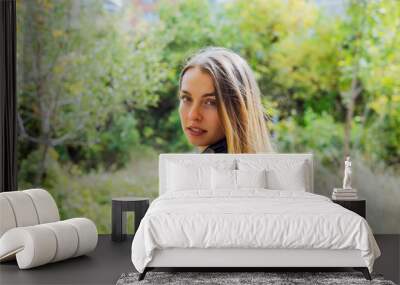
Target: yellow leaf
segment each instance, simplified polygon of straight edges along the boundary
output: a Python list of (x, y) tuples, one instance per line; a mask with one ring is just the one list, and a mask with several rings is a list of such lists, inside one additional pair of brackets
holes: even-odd
[(53, 29), (52, 34), (54, 38), (58, 38), (62, 36), (63, 36), (64, 32), (61, 30), (54, 30)]

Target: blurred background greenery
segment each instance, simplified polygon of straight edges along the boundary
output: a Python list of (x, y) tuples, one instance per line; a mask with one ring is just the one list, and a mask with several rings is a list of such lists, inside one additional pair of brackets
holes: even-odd
[(367, 1), (244, 0), (218, 1), (193, 0), (185, 1), (117, 0), (17, 0), (17, 73), (19, 142), (18, 147), (19, 189), (42, 187), (49, 190), (56, 199), (62, 218), (85, 216), (94, 220), (100, 233), (111, 233), (111, 196), (144, 196), (155, 198), (158, 194), (158, 154), (168, 152), (193, 152), (180, 127), (177, 94), (179, 72), (186, 58), (199, 49), (208, 46), (223, 46), (233, 50), (247, 59), (255, 73), (263, 95), (263, 104), (270, 119), (269, 126), (277, 152), (312, 152), (315, 156), (315, 192), (329, 197), (333, 187), (341, 187), (344, 154), (350, 154), (354, 162), (354, 184), (362, 198), (367, 198), (367, 219), (375, 233), (400, 233), (400, 2), (395, 0)]

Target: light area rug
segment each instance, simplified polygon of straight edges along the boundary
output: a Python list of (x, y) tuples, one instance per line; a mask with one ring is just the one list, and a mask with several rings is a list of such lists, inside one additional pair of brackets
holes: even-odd
[(223, 285), (244, 284), (263, 284), (272, 285), (281, 284), (285, 285), (310, 284), (346, 285), (354, 284), (395, 285), (394, 281), (384, 280), (383, 275), (372, 274), (372, 281), (366, 280), (361, 272), (161, 272), (151, 271), (146, 274), (145, 279), (138, 281), (139, 273), (125, 273), (121, 275), (116, 284), (118, 285), (155, 284), (159, 285), (168, 284), (176, 285), (193, 284), (211, 284), (215, 285), (219, 284)]

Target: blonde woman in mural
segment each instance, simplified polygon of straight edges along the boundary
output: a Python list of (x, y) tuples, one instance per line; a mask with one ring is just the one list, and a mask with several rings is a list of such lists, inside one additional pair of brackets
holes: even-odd
[(216, 47), (211, 47), (199, 51), (189, 59), (181, 72), (179, 82), (179, 96), (180, 102), (179, 111), (182, 128), (189, 142), (198, 148), (200, 153), (260, 153), (273, 152), (269, 134), (266, 123), (266, 119), (261, 101), (261, 94), (253, 73), (247, 62), (239, 55), (228, 49)]

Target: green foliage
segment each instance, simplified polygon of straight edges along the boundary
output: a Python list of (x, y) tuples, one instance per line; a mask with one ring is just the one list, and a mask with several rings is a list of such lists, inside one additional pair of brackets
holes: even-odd
[(103, 165), (105, 169), (109, 169), (111, 170), (120, 168), (126, 164), (130, 159), (129, 153), (133, 148), (139, 144), (139, 137), (135, 120), (130, 114), (124, 114), (124, 116), (119, 116), (115, 114), (116, 119), (111, 115), (109, 122), (99, 130), (96, 139), (88, 145), (88, 149), (84, 152), (86, 156), (82, 159), (86, 169), (95, 169)]
[[(158, 19), (151, 22), (140, 19), (140, 11), (136, 9), (107, 13), (96, 0), (90, 5), (81, 5), (84, 1), (17, 0), (18, 32), (18, 110), (27, 134), (20, 137), (18, 158), (20, 188), (32, 187), (38, 166), (44, 161), (46, 166), (44, 186), (49, 188), (60, 205), (63, 218), (84, 215), (93, 218), (100, 227), (100, 233), (109, 231), (110, 199), (111, 195), (157, 195), (145, 189), (155, 187), (157, 164), (148, 165), (146, 176), (140, 168), (148, 163), (146, 159), (138, 160), (140, 156), (150, 152), (151, 161), (156, 161), (155, 152), (185, 152), (194, 150), (182, 132), (179, 118), (177, 93), (179, 74), (187, 58), (199, 49), (209, 46), (224, 46), (242, 55), (252, 66), (263, 95), (262, 100), (266, 112), (274, 120), (269, 123), (275, 143), (281, 152), (313, 152), (326, 171), (324, 175), (342, 163), (346, 138), (352, 153), (370, 165), (376, 165), (380, 162), (395, 169), (400, 169), (400, 8), (400, 2), (395, 0), (369, 1), (349, 1), (346, 15), (334, 16), (306, 0), (290, 1), (271, 0), (199, 1), (160, 1), (155, 6)], [(360, 93), (354, 96), (354, 91), (359, 89)]]
[(326, 112), (324, 112), (320, 115), (314, 112), (310, 109), (307, 109), (304, 116), (304, 127), (297, 124), (295, 120), (289, 119), (278, 123), (273, 127), (277, 135), (276, 139), (280, 148), (281, 152), (295, 153), (312, 152), (321, 163), (325, 165), (340, 165), (340, 151), (343, 145), (343, 128), (339, 123), (335, 123), (334, 118)]
[[(149, 36), (144, 39), (132, 36), (126, 31), (120, 29), (117, 19), (124, 16), (122, 12), (115, 14), (106, 13), (100, 2), (94, 2), (89, 5), (84, 5), (79, 1), (37, 1), (18, 1), (18, 55), (19, 79), (18, 92), (20, 121), (27, 131), (27, 135), (23, 136), (21, 149), (27, 151), (20, 154), (23, 160), (31, 152), (41, 148), (46, 153), (47, 148), (56, 147), (64, 161), (70, 159), (86, 168), (111, 167), (122, 167), (129, 159), (129, 152), (139, 141), (134, 110), (143, 109), (156, 103), (159, 97), (153, 90), (159, 90), (165, 74), (159, 60), (162, 46), (155, 46), (153, 37)], [(35, 142), (36, 145), (25, 146), (30, 142)], [(151, 46), (153, 53), (147, 53)]]
[[(25, 189), (32, 188), (33, 184), (33, 179), (35, 176), (37, 172), (37, 166), (40, 160), (40, 154), (38, 150), (30, 152), (28, 156), (23, 158), (18, 157), (18, 187), (21, 189)], [(17, 156), (20, 156), (20, 152), (19, 155)]]
[(128, 164), (123, 170), (113, 172), (100, 170), (92, 172), (88, 174), (83, 173), (77, 168), (68, 164), (63, 166), (51, 158), (48, 160), (49, 164), (49, 168), (46, 183), (42, 186), (50, 192), (54, 198), (59, 208), (61, 219), (66, 219), (84, 216), (94, 221), (100, 234), (111, 234), (111, 202), (113, 197), (124, 197), (128, 196), (147, 197), (154, 199), (158, 194), (158, 181), (156, 173), (157, 157), (152, 150), (143, 147), (139, 147), (136, 152), (132, 153), (132, 159), (133, 163)]
[[(309, 115), (314, 114), (313, 121), (329, 124), (325, 128), (337, 130), (327, 130), (326, 144), (314, 144), (312, 139), (306, 141), (289, 139), (290, 135), (279, 127), (271, 126), (279, 139), (277, 143), (291, 144), (291, 150), (310, 142), (310, 147), (318, 148), (327, 155), (323, 159), (329, 161), (342, 159), (344, 144), (337, 140), (344, 140), (343, 128), (348, 110), (354, 77), (361, 87), (361, 94), (355, 99), (353, 116), (350, 121), (354, 121), (350, 136), (350, 146), (365, 150), (364, 154), (375, 161), (383, 159), (390, 165), (398, 165), (398, 160), (389, 157), (397, 157), (400, 148), (398, 131), (399, 103), (399, 81), (394, 78), (399, 72), (399, 42), (398, 38), (400, 4), (395, 1), (368, 2), (364, 1), (349, 1), (347, 16), (339, 17), (327, 16), (325, 12), (305, 1), (286, 2), (282, 1), (243, 1), (238, 0), (215, 6), (206, 1), (191, 1), (163, 2), (159, 9), (160, 19), (152, 30), (164, 48), (162, 60), (169, 63), (169, 75), (163, 89), (158, 92), (160, 100), (158, 105), (139, 117), (139, 121), (147, 123), (141, 125), (157, 131), (146, 131), (144, 143), (149, 143), (164, 151), (186, 150), (179, 125), (179, 117), (173, 114), (177, 109), (176, 90), (180, 69), (186, 57), (194, 51), (209, 45), (221, 45), (232, 49), (246, 58), (254, 70), (264, 97), (265, 107), (273, 117), (278, 119), (280, 125), (288, 127), (293, 125), (306, 135), (311, 135)], [(376, 144), (383, 146), (378, 151), (371, 141), (371, 136), (375, 138)], [(322, 151), (328, 144), (331, 151)], [(333, 133), (336, 138), (330, 145)]]

